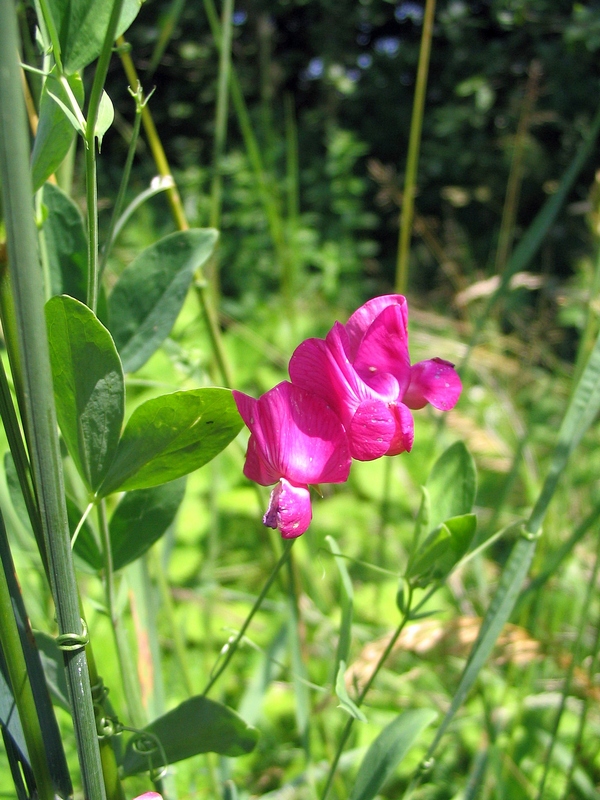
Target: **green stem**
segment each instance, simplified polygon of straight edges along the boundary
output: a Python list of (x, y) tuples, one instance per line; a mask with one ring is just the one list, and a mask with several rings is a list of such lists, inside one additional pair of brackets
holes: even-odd
[(13, 291), (20, 364), (22, 371), (25, 413), (24, 419), (50, 570), (51, 583), (60, 635), (75, 636), (74, 649), (63, 650), (84, 793), (88, 800), (104, 800), (105, 795), (85, 648), (80, 644), (84, 641), (68, 526), (43, 302), (41, 269), (39, 264), (29, 162), (27, 122), (17, 57), (19, 46), (14, 3), (3, 0), (0, 4), (0, 178), (5, 216), (11, 282)]
[(102, 252), (98, 269), (99, 279), (102, 277), (115, 236), (115, 229), (123, 208), (126, 191), (134, 158), (141, 125), (141, 118), (143, 106), (141, 88), (138, 83), (137, 90), (131, 92), (135, 100), (135, 117), (126, 159), (118, 192)]
[[(291, 301), (292, 293), (289, 256), (286, 245), (282, 221), (277, 201), (275, 188), (269, 180), (264, 165), (257, 139), (254, 133), (248, 111), (236, 72), (232, 65), (230, 79), (231, 98), (237, 117), (249, 160), (253, 170), (267, 221), (276, 256), (281, 266), (282, 276), (282, 293), (287, 300)], [(213, 37), (218, 48), (222, 47), (221, 29), (213, 0), (204, 0), (205, 9)]]
[(31, 469), (23, 441), (7, 378), (2, 359), (0, 359), (0, 415), (8, 441), (28, 515), (47, 577), (49, 574), (47, 556), (39, 512), (31, 477)]
[(219, 61), (219, 70), (217, 88), (217, 98), (215, 122), (215, 134), (213, 156), (213, 174), (211, 188), (210, 227), (220, 227), (222, 190), (221, 163), (224, 151), (227, 131), (227, 123), (228, 101), (231, 66), (231, 53), (233, 0), (224, 0), (222, 12), (221, 25), (222, 34)]
[[(196, 282), (196, 288), (208, 328), (212, 346), (224, 382), (227, 387), (233, 385), (222, 341), (217, 315), (209, 300), (206, 296), (206, 288), (200, 275)], [(155, 163), (160, 175), (172, 179), (170, 168), (148, 106), (144, 104), (142, 111), (142, 122)], [(168, 200), (176, 226), (181, 231), (189, 230), (189, 226), (177, 187), (174, 181), (166, 191)], [(117, 42), (122, 63), (127, 77), (131, 85), (137, 86), (139, 82), (138, 75), (132, 60), (127, 50), (125, 40), (120, 36)]]
[(49, 36), (52, 47), (52, 52), (57, 68), (58, 73), (62, 74), (63, 70), (61, 56), (61, 49), (59, 37), (53, 17), (47, 0), (39, 0), (40, 7), (48, 36)]
[(104, 562), (104, 581), (106, 605), (115, 642), (117, 657), (130, 723), (134, 728), (142, 728), (146, 722), (137, 674), (133, 660), (127, 635), (116, 607), (112, 554), (105, 500), (101, 500), (98, 505), (98, 517)]
[(292, 547), (296, 539), (290, 539), (285, 542), (283, 552), (253, 606), (236, 637), (232, 642), (228, 642), (224, 647), (221, 653), (224, 657), (217, 669), (212, 671), (213, 673), (202, 694), (206, 696), (228, 665), (237, 650), (240, 643), (247, 629), (255, 614), (258, 610), (280, 570), (289, 558)]
[[(365, 685), (356, 701), (356, 705), (360, 707), (383, 665), (392, 651), (403, 629), (412, 616), (426, 601), (431, 593), (427, 594), (414, 611), (411, 610), (413, 589), (409, 584), (406, 610), (399, 624), (394, 632)], [(343, 730), (337, 750), (331, 765), (323, 791), (321, 795), (321, 800), (326, 800), (337, 769), (338, 764), (356, 718), (349, 717)]]
[(413, 107), (410, 129), (407, 162), (402, 205), (399, 246), (398, 251), (396, 273), (396, 291), (401, 294), (405, 293), (407, 285), (411, 235), (413, 226), (414, 204), (424, 109), (429, 65), (435, 6), (435, 0), (426, 0)]
[(165, 613), (171, 637), (173, 641), (175, 660), (179, 668), (187, 694), (191, 697), (194, 693), (193, 684), (187, 667), (185, 645), (175, 615), (173, 599), (167, 579), (166, 571), (163, 569), (156, 546), (149, 551), (149, 557), (154, 577), (158, 586), (162, 603), (162, 609)]
[(85, 160), (88, 236), (88, 270), (87, 305), (95, 312), (97, 307), (99, 278), (98, 261), (97, 175), (96, 168), (96, 127), (99, 109), (118, 24), (124, 0), (114, 0), (106, 34), (96, 68), (89, 101), (85, 134), (86, 156)]
[[(43, 800), (53, 800), (54, 792), (48, 766), (42, 733), (19, 633), (13, 610), (13, 604), (4, 568), (0, 564), (0, 642), (5, 659), (12, 690), (12, 695), (15, 701), (27, 746), (28, 755), (35, 778), (37, 795)], [(4, 524), (0, 514), (0, 527), (5, 537)]]

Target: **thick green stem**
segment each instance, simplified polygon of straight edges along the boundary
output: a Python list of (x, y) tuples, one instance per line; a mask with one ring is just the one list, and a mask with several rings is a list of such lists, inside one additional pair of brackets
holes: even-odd
[(104, 800), (105, 795), (83, 634), (67, 519), (43, 302), (41, 266), (39, 262), (29, 163), (27, 120), (22, 93), (17, 55), (19, 48), (15, 9), (11, 0), (0, 0), (0, 171), (7, 236), (10, 274), (13, 292), (20, 364), (22, 373), (26, 428), (32, 469), (48, 557), (52, 589), (63, 650), (84, 792), (87, 800)]
[(280, 558), (256, 600), (251, 610), (237, 635), (232, 642), (227, 643), (222, 651), (223, 659), (216, 670), (214, 670), (202, 694), (206, 696), (212, 687), (226, 668), (236, 651), (247, 629), (255, 614), (258, 610), (280, 570), (289, 558), (292, 546), (296, 539), (290, 539), (285, 542), (283, 553)]
[(396, 274), (396, 291), (404, 294), (407, 286), (411, 236), (412, 232), (414, 211), (414, 203), (424, 109), (429, 65), (435, 6), (435, 0), (426, 0), (413, 107), (410, 130), (406, 170), (402, 205), (400, 235), (398, 251)]

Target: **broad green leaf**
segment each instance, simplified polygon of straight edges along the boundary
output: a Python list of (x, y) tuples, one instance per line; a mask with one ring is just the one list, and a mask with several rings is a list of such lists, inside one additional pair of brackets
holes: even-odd
[(46, 305), (46, 316), (58, 420), (65, 442), (82, 478), (90, 490), (96, 491), (106, 474), (117, 450), (124, 412), (124, 380), (121, 364), (110, 334), (88, 307), (73, 298), (64, 295), (51, 298)]
[(82, 218), (78, 208), (70, 198), (57, 186), (47, 183), (43, 190), (43, 202), (47, 209), (47, 215), (43, 226), (51, 283), (50, 290), (52, 295), (66, 294), (83, 302), (86, 298), (87, 284), (87, 241)]
[[(168, 764), (174, 763), (201, 753), (213, 752), (232, 757), (243, 755), (252, 751), (258, 739), (258, 731), (244, 722), (235, 712), (223, 705), (202, 696), (196, 696), (185, 701), (171, 711), (155, 720), (141, 732), (156, 736), (162, 745), (149, 755), (143, 752), (141, 747), (136, 747), (136, 736), (130, 738), (125, 751), (122, 767), (125, 776), (131, 775)], [(143, 743), (146, 749), (151, 746), (152, 738), (146, 738)]]
[[(96, 59), (100, 53), (107, 29), (112, 8), (112, 3), (105, 0), (78, 0), (74, 3), (69, 0), (48, 0), (48, 6), (59, 37), (63, 70), (69, 75), (79, 71)], [(117, 37), (126, 31), (137, 15), (141, 6), (141, 0), (124, 0), (117, 32)]]
[(100, 495), (105, 496), (115, 491), (145, 488), (165, 483), (188, 474), (209, 462), (230, 443), (243, 426), (230, 390), (221, 388), (207, 388), (172, 393), (147, 401), (134, 411), (123, 433), (114, 461), (100, 489)]
[(472, 457), (463, 443), (459, 441), (449, 447), (435, 463), (427, 480), (426, 487), (430, 497), (430, 511), (429, 530), (433, 529), (450, 518), (469, 513), (473, 506), (476, 490), (476, 471), (474, 462)]
[[(66, 107), (70, 106), (69, 98), (63, 86), (53, 70), (45, 81), (40, 100), (39, 119), (31, 159), (33, 190), (37, 191), (58, 168), (64, 159), (71, 145), (75, 132), (72, 123), (62, 108), (51, 95), (60, 99)], [(84, 90), (81, 75), (75, 74), (68, 78), (69, 85), (78, 104), (81, 108), (84, 102)]]
[(193, 229), (168, 235), (145, 250), (123, 271), (108, 299), (109, 325), (122, 359), (126, 372), (133, 372), (140, 368), (156, 350), (170, 333), (182, 306), (193, 275), (209, 259), (219, 235), (214, 229)]
[(346, 661), (340, 661), (335, 684), (335, 691), (340, 703), (339, 707), (346, 711), (352, 717), (362, 722), (367, 722), (367, 718), (363, 712), (349, 696), (346, 688), (345, 679), (345, 673), (347, 668)]
[(106, 91), (102, 91), (94, 133), (98, 140), (98, 149), (101, 150), (101, 148), (103, 137), (114, 121), (114, 108), (111, 100)]
[(113, 569), (118, 570), (141, 556), (162, 536), (172, 523), (184, 496), (186, 479), (181, 479), (147, 489), (141, 489), (126, 493), (112, 515), (109, 526), (112, 553)]
[(418, 709), (404, 712), (386, 726), (373, 742), (364, 757), (358, 772), (349, 800), (372, 800), (377, 794), (386, 781), (391, 777), (406, 754), (416, 741), (425, 728), (431, 724), (438, 715), (435, 711), (428, 709)]
[(340, 603), (342, 615), (341, 620), (339, 638), (336, 656), (335, 669), (335, 675), (339, 675), (339, 666), (341, 661), (348, 662), (351, 640), (351, 633), (353, 614), (353, 589), (351, 580), (347, 570), (345, 561), (342, 555), (336, 540), (331, 536), (327, 536), (326, 540), (331, 550), (340, 575), (341, 593), (341, 599)]

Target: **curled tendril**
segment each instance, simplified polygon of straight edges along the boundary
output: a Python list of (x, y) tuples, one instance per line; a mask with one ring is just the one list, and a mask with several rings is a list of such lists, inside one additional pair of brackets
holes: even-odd
[(81, 619), (82, 630), (81, 634), (73, 633), (64, 633), (56, 637), (55, 642), (59, 648), (64, 651), (75, 651), (85, 648), (89, 643), (89, 637), (86, 623), (84, 619)]

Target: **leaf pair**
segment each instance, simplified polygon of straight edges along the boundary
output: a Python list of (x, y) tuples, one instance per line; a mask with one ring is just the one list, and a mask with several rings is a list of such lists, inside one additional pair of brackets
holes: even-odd
[(423, 532), (429, 532), (409, 561), (405, 577), (415, 586), (423, 587), (436, 580), (443, 580), (463, 557), (471, 544), (476, 528), (476, 517), (471, 512), (476, 494), (476, 471), (473, 459), (462, 442), (456, 442), (443, 453), (434, 465), (423, 490), (423, 497), (416, 525), (415, 538), (418, 544)]
[(88, 489), (99, 498), (116, 491), (147, 488), (182, 477), (214, 458), (240, 431), (241, 421), (229, 390), (213, 388), (176, 392), (147, 401), (135, 410), (122, 434), (125, 392), (122, 364), (110, 333), (86, 306), (70, 297), (53, 297), (46, 305), (46, 314), (58, 420), (68, 449)]

